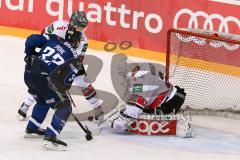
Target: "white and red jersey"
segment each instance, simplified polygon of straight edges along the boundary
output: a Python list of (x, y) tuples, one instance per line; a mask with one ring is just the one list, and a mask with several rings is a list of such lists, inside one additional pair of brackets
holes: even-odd
[[(44, 29), (42, 32), (42, 33), (49, 34), (54, 34), (65, 39), (66, 32), (69, 24), (69, 22), (62, 20), (57, 20), (59, 21), (55, 21)], [(78, 45), (78, 48), (76, 48), (76, 53), (77, 51), (78, 55), (85, 56), (86, 51), (88, 46), (88, 39), (85, 33), (82, 30), (82, 38)]]
[[(100, 104), (99, 100), (96, 96), (96, 92), (94, 88), (92, 87), (91, 83), (88, 79), (85, 73), (84, 75), (80, 75), (74, 78), (74, 80), (73, 84), (78, 87), (79, 87), (81, 91), (91, 106), (94, 108), (98, 107)], [(42, 32), (42, 34), (54, 34), (64, 39), (65, 39), (66, 32), (68, 28), (69, 22), (63, 20), (59, 20), (54, 22), (45, 28)], [(82, 37), (76, 49), (77, 54), (84, 57), (87, 49), (88, 47), (88, 39), (83, 30), (82, 33)]]
[[(155, 105), (160, 105), (171, 92), (172, 90), (172, 85), (168, 83), (166, 83), (163, 75), (160, 69), (156, 68), (155, 66), (150, 63), (141, 63), (143, 64), (138, 64), (138, 70), (133, 73), (132, 71), (128, 73), (127, 78), (128, 76), (127, 84), (128, 82), (128, 93), (130, 96), (130, 102), (132, 98), (133, 99), (136, 99), (136, 96), (141, 97), (144, 99), (144, 103), (140, 104), (139, 103), (139, 107), (145, 108), (146, 107), (151, 107), (151, 109), (154, 101), (154, 107), (158, 107)], [(155, 104), (156, 102), (157, 99), (158, 103), (159, 104)], [(131, 96), (134, 95), (133, 97)]]
[[(125, 105), (125, 109), (120, 111), (120, 115), (116, 118), (116, 116), (112, 121), (111, 128), (122, 131), (128, 131), (136, 134), (145, 135), (176, 135), (176, 136), (189, 138), (195, 135), (189, 123), (189, 119), (185, 117), (181, 117), (180, 119), (177, 119), (177, 116), (172, 115), (175, 111), (175, 109), (179, 109), (184, 101), (186, 95), (184, 91), (177, 86), (176, 87), (171, 84), (165, 80), (164, 76), (160, 68), (150, 63), (142, 63), (138, 64), (132, 64), (131, 69), (127, 74), (127, 89), (128, 93), (124, 94), (129, 98)], [(159, 113), (167, 115), (155, 115), (157, 114), (157, 108), (161, 108), (161, 112), (158, 112)], [(169, 111), (171, 113), (166, 113)]]

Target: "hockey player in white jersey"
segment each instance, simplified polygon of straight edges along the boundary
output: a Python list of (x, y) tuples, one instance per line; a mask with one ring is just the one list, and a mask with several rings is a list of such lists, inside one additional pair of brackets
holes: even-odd
[[(74, 11), (71, 17), (69, 22), (62, 20), (56, 21), (54, 22), (43, 30), (42, 33), (50, 34), (54, 34), (63, 38), (64, 39), (66, 38), (66, 34), (68, 31), (71, 32), (70, 28), (72, 27), (76, 27), (81, 30), (82, 34), (82, 37), (80, 41), (76, 44), (75, 49), (78, 54), (78, 55), (82, 55), (81, 61), (82, 60), (83, 61), (86, 51), (88, 47), (88, 40), (86, 35), (84, 31), (88, 23), (88, 21), (86, 15), (84, 11)], [(76, 86), (78, 86), (81, 91), (90, 105), (94, 110), (95, 115), (95, 119), (101, 118), (102, 120), (103, 113), (104, 113), (100, 105), (99, 98), (98, 100), (96, 91), (91, 84), (86, 75), (86, 74), (82, 75), (78, 75), (74, 80), (75, 87)], [(28, 93), (25, 100), (20, 107), (18, 111), (18, 119), (21, 120), (25, 118), (26, 118), (29, 107), (33, 105), (35, 103), (35, 99), (33, 97), (30, 93)]]
[[(145, 115), (163, 115), (176, 114), (184, 102), (186, 94), (183, 89), (177, 86), (174, 86), (165, 80), (163, 73), (153, 65), (150, 63), (144, 63), (140, 64), (136, 64), (132, 65), (132, 68), (126, 77), (128, 86), (127, 90), (128, 92), (127, 94), (128, 100), (124, 108), (117, 117), (110, 120), (111, 128), (122, 131), (130, 131), (131, 123), (139, 119), (142, 114), (145, 113)], [(191, 137), (192, 131), (191, 127), (186, 119), (181, 119), (175, 127), (176, 133), (175, 135), (182, 137)], [(141, 119), (142, 128), (140, 127), (140, 123), (134, 126), (134, 132), (138, 129), (145, 132), (146, 130), (149, 131), (148, 127), (142, 125), (148, 125), (149, 121), (153, 121), (153, 123), (149, 125), (150, 128), (153, 124), (157, 126), (159, 122), (158, 120), (154, 121), (155, 119), (150, 116), (150, 119)], [(151, 133), (146, 133), (146, 135), (151, 135)], [(156, 130), (154, 130), (155, 136), (156, 134)], [(143, 132), (140, 134), (144, 134)]]

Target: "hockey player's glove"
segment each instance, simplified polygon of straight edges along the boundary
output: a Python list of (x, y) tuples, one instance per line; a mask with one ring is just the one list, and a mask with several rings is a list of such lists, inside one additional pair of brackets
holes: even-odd
[(49, 80), (50, 85), (55, 90), (57, 89), (60, 93), (64, 93), (71, 88), (71, 83), (66, 83), (66, 80), (68, 76), (74, 72), (76, 77), (77, 73), (84, 69), (83, 66), (83, 65), (79, 60), (78, 58), (72, 58), (68, 60), (63, 63), (65, 64), (60, 65), (51, 73), (49, 77), (50, 77), (50, 82)]
[(41, 74), (43, 70), (41, 66), (42, 61), (39, 57), (35, 55), (30, 55), (32, 56), (25, 57), (24, 60), (26, 63), (26, 68), (28, 71), (36, 73)]
[(27, 58), (27, 55), (24, 59), (24, 60), (27, 66), (28, 65), (30, 67), (31, 67), (35, 64), (33, 63), (37, 63), (35, 62), (40, 60), (39, 59), (37, 56), (33, 55), (32, 56), (28, 56)]

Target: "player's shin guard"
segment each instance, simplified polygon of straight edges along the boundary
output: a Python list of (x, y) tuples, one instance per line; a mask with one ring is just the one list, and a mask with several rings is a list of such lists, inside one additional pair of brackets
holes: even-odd
[(34, 107), (32, 113), (31, 118), (30, 116), (29, 122), (27, 126), (27, 128), (34, 129), (35, 129), (39, 128), (42, 123), (44, 120), (48, 112), (50, 107), (48, 105), (44, 104), (37, 103)]
[(32, 112), (32, 116), (30, 118), (26, 128), (26, 133), (25, 137), (32, 137), (33, 134), (41, 135), (41, 137), (44, 133), (44, 131), (45, 130), (41, 129), (41, 125), (45, 118), (47, 114), (50, 107), (48, 105), (44, 104), (37, 103), (34, 107)]
[(70, 105), (66, 106), (62, 106), (58, 108), (57, 109), (52, 119), (51, 125), (48, 126), (46, 132), (43, 144), (43, 147), (47, 149), (61, 151), (65, 151), (67, 148), (67, 144), (64, 142), (58, 139), (57, 138), (57, 137), (60, 133), (65, 125), (66, 122), (70, 115), (72, 111), (72, 109)]
[(53, 116), (51, 123), (52, 124), (48, 126), (46, 131), (46, 135), (48, 136), (55, 137), (60, 134), (60, 133), (65, 125), (66, 122), (70, 115), (72, 111), (72, 109), (70, 105), (68, 106), (62, 106), (58, 108), (57, 109), (54, 115)]

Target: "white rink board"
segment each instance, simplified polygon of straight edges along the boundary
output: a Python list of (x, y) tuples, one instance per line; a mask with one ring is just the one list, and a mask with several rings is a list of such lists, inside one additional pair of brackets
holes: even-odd
[[(196, 128), (198, 134), (196, 138), (190, 139), (184, 139), (170, 136), (166, 137), (144, 137), (135, 135), (123, 134), (117, 134), (109, 129), (104, 129), (102, 135), (94, 137), (94, 141), (86, 142), (84, 135), (75, 122), (71, 122), (67, 123), (60, 137), (58, 137), (68, 143), (68, 151), (64, 152), (46, 151), (41, 148), (42, 139), (23, 139), (26, 122), (20, 122), (16, 120), (16, 113), (19, 106), (22, 102), (26, 93), (26, 88), (23, 81), (24, 61), (23, 62), (24, 39), (10, 37), (0, 36), (0, 52), (1, 56), (0, 61), (0, 92), (0, 123), (0, 160), (48, 160), (52, 159), (63, 160), (74, 160), (78, 159), (85, 160), (121, 160), (125, 159), (134, 160), (160, 159), (169, 160), (200, 160), (204, 159), (209, 160), (240, 160), (240, 129), (239, 120), (233, 120), (211, 117), (193, 117), (193, 123), (198, 126), (202, 126)], [(98, 89), (105, 89), (114, 94), (114, 90), (111, 84), (107, 87), (102, 85), (102, 81), (110, 81), (110, 76), (108, 76), (110, 63), (112, 54), (98, 51), (94, 51), (89, 49), (87, 54), (92, 54), (104, 59), (103, 71), (93, 86)], [(49, 117), (43, 125), (46, 126), (49, 122)]]

